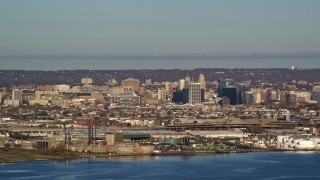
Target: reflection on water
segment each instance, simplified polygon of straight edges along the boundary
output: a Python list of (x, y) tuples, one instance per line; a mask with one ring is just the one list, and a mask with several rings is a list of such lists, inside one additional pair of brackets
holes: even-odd
[(310, 154), (317, 153), (317, 151), (286, 151), (283, 153), (288, 153), (291, 154), (289, 153), (298, 154)]
[[(151, 156), (147, 155), (141, 156), (121, 156), (103, 157), (89, 158), (86, 160), (93, 161), (103, 161), (107, 160), (112, 161), (126, 162), (135, 161), (147, 161), (158, 160), (162, 158), (169, 158), (185, 160), (189, 160), (195, 158), (207, 157), (216, 156), (216, 154), (199, 154), (195, 155), (183, 155), (165, 156)], [(229, 154), (219, 154), (219, 156), (222, 156), (227, 155)], [(72, 161), (74, 161), (73, 159)]]
[(148, 161), (153, 160), (156, 158), (152, 156), (147, 156), (147, 155), (145, 156), (122, 156), (106, 157), (102, 157), (91, 159), (89, 160), (96, 160), (100, 161), (105, 160), (118, 161), (122, 162), (139, 161)]

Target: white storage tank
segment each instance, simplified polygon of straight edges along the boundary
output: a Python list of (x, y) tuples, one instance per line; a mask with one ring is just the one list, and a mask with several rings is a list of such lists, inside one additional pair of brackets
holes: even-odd
[(299, 142), (305, 140), (303, 139), (294, 139), (293, 141), (294, 147), (297, 147), (299, 144)]
[(294, 147), (294, 138), (293, 137), (289, 137), (288, 140), (289, 147)]
[(277, 142), (280, 143), (286, 143), (288, 140), (290, 136), (286, 135), (278, 135), (277, 138)]
[(315, 147), (315, 145), (313, 141), (311, 140), (300, 140), (295, 147), (299, 149), (314, 149)]

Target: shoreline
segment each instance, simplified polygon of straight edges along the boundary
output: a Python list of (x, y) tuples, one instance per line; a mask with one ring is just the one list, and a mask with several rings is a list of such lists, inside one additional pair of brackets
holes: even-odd
[(18, 163), (22, 162), (43, 161), (62, 161), (72, 159), (79, 159), (80, 157), (80, 153), (76, 152), (72, 152), (66, 151), (57, 153), (53, 153), (51, 154), (48, 152), (39, 151), (39, 150), (28, 149), (12, 148), (8, 149), (4, 148), (0, 148), (0, 164), (7, 163)]
[[(230, 154), (253, 153), (281, 152), (320, 152), (320, 150), (310, 149), (301, 150), (289, 149), (252, 149), (248, 150), (226, 151), (183, 151), (163, 152), (159, 153), (139, 154), (122, 154), (100, 153), (89, 153), (73, 152), (67, 151), (61, 154), (57, 155), (58, 154), (52, 155), (44, 154), (40, 152), (35, 150), (21, 149), (9, 149), (5, 152), (8, 153), (7, 158), (14, 155), (14, 159), (8, 159), (4, 158), (3, 153), (4, 149), (0, 149), (0, 164), (11, 163), (35, 162), (38, 161), (64, 161), (68, 160), (87, 159), (105, 158), (122, 157), (131, 157), (148, 156), (152, 157), (161, 156), (186, 156), (209, 155), (215, 155)], [(23, 153), (14, 154), (17, 150)]]
[(91, 159), (100, 158), (106, 158), (115, 157), (142, 156), (187, 156), (206, 155), (212, 155), (216, 154), (217, 155), (228, 154), (232, 154), (251, 153), (258, 153), (277, 152), (320, 152), (320, 150), (313, 150), (309, 149), (305, 150), (285, 149), (252, 149), (248, 150), (228, 151), (175, 151), (158, 153), (140, 154), (120, 154), (100, 153), (89, 153), (85, 156), (80, 157), (83, 158)]

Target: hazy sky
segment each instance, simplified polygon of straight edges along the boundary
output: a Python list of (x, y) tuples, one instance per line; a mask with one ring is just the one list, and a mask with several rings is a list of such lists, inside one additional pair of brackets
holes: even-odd
[[(148, 57), (152, 56), (163, 57), (173, 56), (177, 57), (186, 56), (249, 56), (253, 55), (260, 56), (290, 56), (303, 55), (320, 57), (320, 0), (314, 0), (111, 0), (54, 0), (50, 1), (38, 0), (1, 0), (0, 6), (0, 69), (21, 69), (22, 63), (27, 63), (33, 69), (40, 68), (30, 60), (16, 60), (11, 57), (37, 57), (39, 62), (42, 57), (46, 61), (55, 61), (61, 57), (75, 61), (80, 57), (90, 59), (97, 57), (101, 59), (111, 57)], [(156, 58), (148, 60), (151, 64), (160, 60)], [(63, 67), (63, 61), (57, 61)], [(316, 66), (320, 68), (319, 62)], [(314, 67), (311, 63), (307, 65)], [(52, 58), (46, 59), (49, 55)], [(7, 60), (8, 55), (11, 59)]]

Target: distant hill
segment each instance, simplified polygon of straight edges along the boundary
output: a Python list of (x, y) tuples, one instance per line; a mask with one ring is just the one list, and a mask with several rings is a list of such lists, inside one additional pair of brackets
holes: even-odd
[[(123, 79), (130, 77), (137, 78), (143, 83), (147, 79), (151, 79), (153, 82), (176, 81), (186, 76), (186, 70), (172, 69), (169, 70), (160, 69), (156, 70), (72, 70), (54, 71), (6, 70), (0, 70), (0, 86), (21, 85), (35, 85), (58, 84), (64, 83), (72, 85), (80, 84), (81, 77), (89, 77), (93, 79), (95, 84), (105, 84), (109, 78), (115, 78), (119, 83)], [(196, 69), (187, 71), (193, 80), (197, 80), (200, 72), (203, 72), (207, 81), (215, 81), (221, 79), (232, 78), (236, 81), (251, 81), (253, 84), (263, 82), (268, 82), (272, 83), (279, 82), (290, 82), (293, 80), (305, 80), (309, 82), (315, 82), (320, 81), (320, 69), (304, 69), (300, 70), (280, 69)]]

